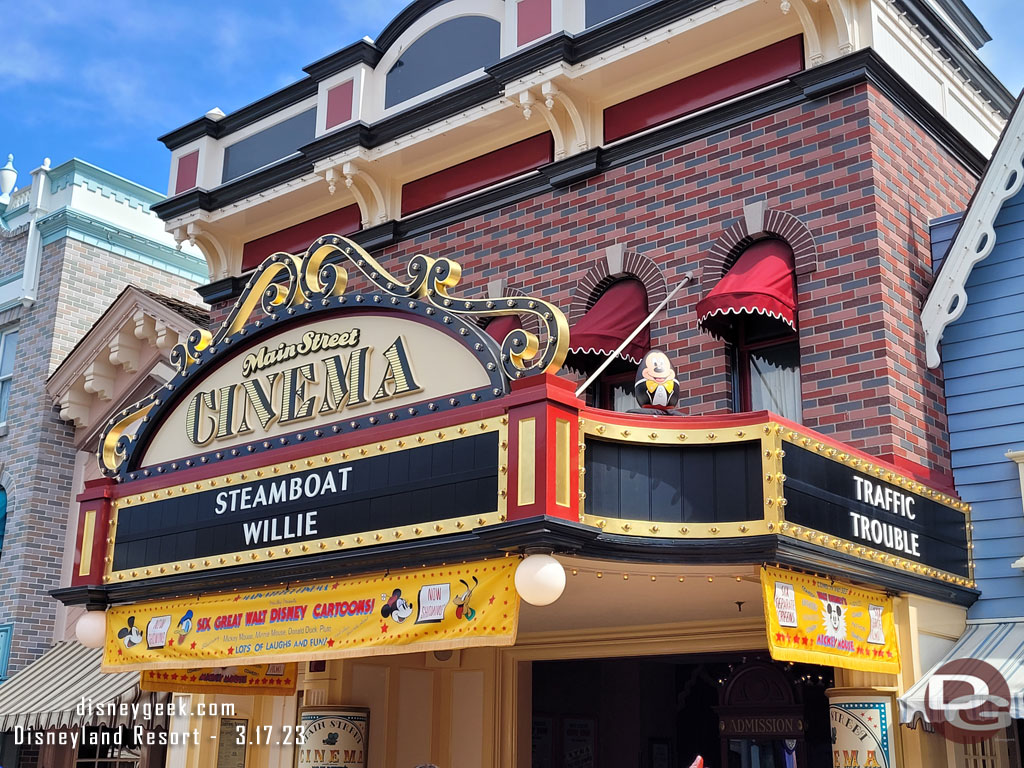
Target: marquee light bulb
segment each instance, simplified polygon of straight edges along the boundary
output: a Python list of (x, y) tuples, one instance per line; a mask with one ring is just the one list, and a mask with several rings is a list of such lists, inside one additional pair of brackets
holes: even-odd
[(514, 581), (517, 592), (523, 600), (532, 605), (543, 606), (553, 603), (561, 596), (566, 584), (566, 574), (560, 562), (549, 554), (529, 554), (521, 561), (515, 572)]
[(77, 622), (75, 626), (75, 633), (77, 638), (82, 645), (89, 648), (100, 648), (104, 645), (106, 634), (106, 614), (102, 611), (87, 611)]

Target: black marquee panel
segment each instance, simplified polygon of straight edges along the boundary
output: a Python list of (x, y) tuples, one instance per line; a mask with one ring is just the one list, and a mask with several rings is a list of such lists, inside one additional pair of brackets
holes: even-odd
[(585, 509), (588, 514), (602, 517), (670, 523), (722, 523), (763, 519), (763, 496), (759, 442), (728, 443), (714, 446), (674, 446), (638, 445), (587, 439), (585, 455)]
[[(898, 486), (860, 472), (853, 468), (792, 444), (787, 444), (783, 465), (785, 475), (786, 521), (808, 527), (874, 550), (886, 552), (927, 566), (969, 578), (968, 540), (965, 514)], [(873, 489), (881, 488), (880, 499), (890, 498), (890, 511), (857, 498), (859, 486), (863, 495), (864, 480), (870, 481)], [(898, 513), (903, 506), (894, 500), (912, 498), (912, 504), (904, 505), (912, 511), (913, 519)], [(872, 522), (875, 536), (857, 536), (864, 526), (864, 518)]]
[[(498, 501), (498, 433), (492, 432), (260, 480), (134, 506), (123, 506), (118, 510), (113, 565), (115, 571), (248, 551), (266, 547), (494, 512)], [(306, 531), (311, 511), (315, 511), (315, 531)], [(303, 490), (293, 494), (294, 483)]]

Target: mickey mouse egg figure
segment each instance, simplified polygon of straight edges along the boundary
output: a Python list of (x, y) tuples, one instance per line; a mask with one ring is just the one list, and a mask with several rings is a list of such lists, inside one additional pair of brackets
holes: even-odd
[(665, 410), (674, 408), (679, 398), (679, 386), (671, 363), (666, 353), (658, 349), (653, 349), (646, 354), (637, 372), (634, 389), (636, 399), (642, 408)]
[(514, 578), (515, 587), (521, 598), (528, 603), (535, 606), (545, 606), (554, 602), (561, 596), (566, 584), (566, 577), (564, 569), (560, 562), (547, 552), (540, 553), (528, 551), (526, 556), (517, 567)]

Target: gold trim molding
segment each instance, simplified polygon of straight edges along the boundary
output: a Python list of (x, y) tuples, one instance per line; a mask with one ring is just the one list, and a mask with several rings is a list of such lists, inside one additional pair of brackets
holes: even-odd
[[(620, 423), (581, 417), (579, 447), (582, 473), (586, 437), (618, 442), (674, 446), (723, 444), (759, 441), (761, 449), (764, 508), (764, 519), (723, 523), (671, 523), (603, 517), (585, 512), (585, 493), (580, 493), (579, 518), (580, 522), (617, 535), (674, 539), (731, 538), (775, 534), (833, 549), (875, 564), (963, 587), (975, 588), (972, 525), (970, 521), (970, 504), (930, 488), (909, 477), (849, 451), (844, 451), (816, 436), (773, 421), (715, 429), (672, 429), (625, 422)], [(967, 529), (969, 578), (921, 564), (810, 528), (785, 521), (785, 476), (783, 466), (786, 443), (819, 453), (826, 458), (905, 489), (964, 514)]]

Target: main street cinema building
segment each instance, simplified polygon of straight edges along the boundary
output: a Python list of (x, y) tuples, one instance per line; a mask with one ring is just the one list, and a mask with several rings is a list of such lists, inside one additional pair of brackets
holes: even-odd
[[(417, 0), (380, 33), (309, 65), (306, 78), (228, 116), (216, 110), (162, 138), (172, 152), (169, 199), (155, 207), (172, 233), (201, 247), (214, 280), (200, 290), (215, 320), (172, 351), (173, 379), (114, 420), (100, 438), (99, 477), (81, 494), (75, 583), (57, 596), (92, 609), (108, 671), (142, 669), (146, 685), (238, 704), (234, 720), (192, 718), (203, 739), (167, 752), (174, 766), (520, 766), (687, 766), (699, 752), (710, 766), (960, 765), (975, 752), (925, 729), (900, 726), (893, 702), (960, 636), (974, 591), (968, 510), (951, 486), (941, 379), (926, 367), (918, 309), (931, 281), (926, 221), (965, 206), (1011, 101), (974, 52), (988, 37), (960, 0), (681, 1), (541, 0)], [(664, 349), (675, 371), (667, 390), (673, 413), (636, 409), (636, 367), (649, 349)], [(1009, 741), (984, 766), (1011, 765)], [(577, 389), (610, 355), (616, 359), (578, 396)], [(241, 751), (225, 746), (237, 726), (248, 735)], [(309, 727), (307, 745), (291, 744), (299, 720)], [(667, 298), (668, 302), (630, 343), (627, 337)], [(223, 686), (253, 675), (240, 697)]]

